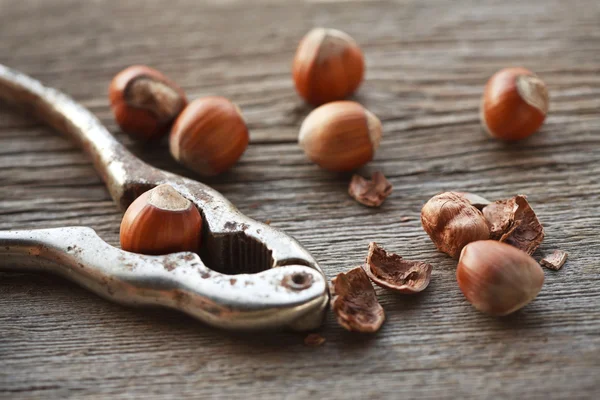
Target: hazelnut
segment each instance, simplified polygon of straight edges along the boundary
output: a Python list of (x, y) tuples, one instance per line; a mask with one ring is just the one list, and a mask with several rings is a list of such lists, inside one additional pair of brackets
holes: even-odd
[(469, 200), (459, 193), (451, 192), (446, 192), (432, 197), (423, 207), (421, 213), (421, 221), (424, 229), (439, 250), (454, 258), (458, 258), (463, 247), (472, 242), (479, 240), (485, 240), (489, 238), (490, 232), (486, 220), (481, 211), (472, 205)]
[(304, 37), (298, 46), (293, 63), (293, 77), (297, 91), (301, 97), (311, 104), (318, 105), (328, 102), (343, 99), (350, 95), (358, 88), (362, 81), (364, 72), (364, 61), (362, 52), (354, 40), (347, 34), (341, 31), (333, 29), (315, 28)]
[(183, 111), (177, 119), (171, 131), (169, 143), (172, 156), (180, 163), (201, 175), (208, 176), (216, 175), (225, 171), (232, 167), (243, 154), (249, 144), (249, 132), (239, 108), (227, 99), (222, 97), (205, 97), (191, 102)]
[(299, 136), (299, 143), (310, 160), (314, 162), (323, 168), (333, 171), (347, 171), (355, 169), (369, 162), (373, 157), (379, 145), (382, 134), (381, 122), (375, 115), (356, 102), (346, 101), (339, 101), (323, 105), (311, 112), (302, 123)]
[(122, 250), (143, 254), (156, 255), (185, 251), (197, 252), (200, 246), (202, 223), (202, 217), (194, 204), (185, 198), (171, 186), (164, 184), (156, 187), (140, 195), (129, 207), (124, 214), (120, 229), (120, 239)]
[(480, 311), (491, 315), (502, 316), (515, 312), (529, 303), (537, 296), (541, 289), (544, 281), (544, 274), (542, 269), (534, 259), (524, 252), (506, 244), (490, 240), (469, 243), (462, 251), (456, 274), (459, 287), (469, 302)]
[(545, 83), (532, 72), (524, 68), (507, 68), (498, 72), (491, 77), (486, 85), (481, 104), (481, 120), (484, 127), (491, 136), (500, 139), (510, 141), (523, 139), (535, 133), (542, 125), (546, 117), (549, 106), (549, 96)]
[(144, 66), (138, 65), (129, 67), (117, 74), (113, 79), (110, 85), (109, 92), (111, 107), (117, 123), (124, 132), (137, 138), (146, 140), (158, 138), (167, 133), (173, 122), (188, 102), (182, 89), (157, 70)]

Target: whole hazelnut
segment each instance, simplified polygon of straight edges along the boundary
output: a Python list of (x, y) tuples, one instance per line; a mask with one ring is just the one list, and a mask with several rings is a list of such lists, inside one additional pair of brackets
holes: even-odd
[(156, 255), (185, 251), (197, 252), (200, 246), (202, 226), (202, 217), (194, 204), (185, 198), (171, 186), (164, 184), (156, 187), (140, 195), (129, 207), (124, 214), (120, 229), (120, 240), (122, 249), (128, 251), (141, 254)]
[(315, 105), (319, 105), (328, 102), (343, 99), (350, 95), (358, 88), (362, 81), (365, 67), (362, 52), (354, 40), (347, 34), (341, 31), (333, 29), (315, 28), (308, 33), (299, 44), (293, 63), (293, 77), (297, 92), (308, 102)]
[(299, 136), (299, 143), (309, 159), (323, 168), (333, 171), (347, 171), (355, 169), (365, 164), (371, 160), (379, 146), (382, 134), (381, 122), (375, 115), (357, 103), (349, 101), (339, 101), (323, 105), (311, 112), (302, 123)]
[(490, 78), (486, 85), (481, 104), (481, 118), (482, 124), (488, 133), (493, 137), (504, 140), (511, 141), (523, 139), (535, 133), (542, 125), (546, 117), (549, 106), (549, 96), (547, 88), (543, 81), (532, 72), (524, 68), (507, 68), (499, 71)]
[(490, 231), (485, 218), (481, 211), (474, 207), (468, 199), (459, 193), (453, 192), (445, 192), (432, 197), (423, 207), (421, 213), (421, 221), (424, 229), (439, 250), (454, 258), (458, 258), (463, 247), (474, 241), (489, 239)]
[(186, 105), (187, 101), (183, 90), (160, 72), (147, 66), (138, 65), (127, 68), (116, 75), (111, 82), (109, 89), (109, 95), (111, 106), (116, 122), (124, 132), (138, 139), (150, 140), (158, 138), (167, 133), (173, 122)]
[(504, 316), (516, 311), (532, 301), (537, 296), (541, 289), (544, 281), (544, 272), (538, 263), (526, 253), (511, 246), (497, 241), (487, 240), (470, 243), (463, 248), (456, 273), (457, 280), (461, 290), (469, 302), (480, 311), (494, 316)]
[(232, 167), (243, 154), (249, 143), (249, 135), (247, 127), (239, 108), (227, 99), (222, 97), (205, 97), (191, 102), (183, 111), (177, 119), (171, 131), (169, 143), (171, 155), (180, 163), (201, 175), (206, 176), (216, 175), (225, 171)]

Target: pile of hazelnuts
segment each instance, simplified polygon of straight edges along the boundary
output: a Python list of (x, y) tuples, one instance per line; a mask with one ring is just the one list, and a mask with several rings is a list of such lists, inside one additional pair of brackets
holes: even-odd
[[(146, 66), (132, 66), (117, 74), (110, 85), (109, 97), (114, 116), (122, 131), (137, 139), (146, 141), (159, 139), (168, 134), (170, 154), (180, 163), (204, 177), (219, 174), (231, 168), (243, 154), (249, 143), (249, 133), (240, 108), (224, 97), (203, 97), (188, 103), (184, 91), (159, 71)], [(305, 101), (317, 107), (303, 121), (299, 134), (299, 143), (308, 158), (322, 168), (332, 171), (352, 171), (373, 159), (382, 137), (382, 126), (378, 117), (358, 103), (344, 100), (355, 92), (362, 82), (365, 70), (364, 56), (359, 46), (348, 34), (334, 29), (312, 29), (301, 41), (294, 56), (292, 73), (296, 91)], [(161, 185), (136, 199), (125, 214), (121, 227), (121, 245), (124, 250), (147, 254), (163, 254), (179, 251), (198, 251), (200, 246), (202, 217), (194, 205), (169, 186)], [(491, 77), (485, 88), (481, 104), (481, 119), (483, 127), (492, 137), (509, 141), (520, 140), (536, 132), (544, 122), (548, 109), (549, 99), (546, 85), (535, 74), (525, 68), (505, 68)], [(503, 256), (496, 260), (499, 267), (522, 256), (502, 250)], [(481, 245), (466, 247), (466, 243), (458, 249), (463, 252), (464, 265)], [(522, 269), (514, 268), (516, 276), (507, 278), (507, 283), (521, 279)], [(477, 257), (489, 259), (496, 253), (495, 247)], [(475, 212), (465, 205), (460, 212)], [(541, 278), (535, 271), (536, 286)], [(484, 273), (475, 271), (473, 277)], [(454, 258), (460, 255), (453, 251)]]

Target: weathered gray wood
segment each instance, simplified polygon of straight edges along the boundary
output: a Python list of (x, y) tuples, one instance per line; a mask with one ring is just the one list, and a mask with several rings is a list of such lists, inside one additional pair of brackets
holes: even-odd
[[(112, 132), (118, 132), (107, 105), (107, 85), (116, 72), (133, 62), (154, 65), (183, 86), (190, 98), (212, 94), (226, 95), (241, 105), (252, 131), (252, 144), (234, 171), (208, 181), (253, 218), (265, 220), (297, 237), (320, 260), (329, 277), (361, 262), (371, 239), (404, 256), (434, 263), (431, 286), (421, 295), (407, 298), (377, 289), (389, 319), (380, 333), (372, 337), (349, 334), (337, 326), (330, 314), (321, 333), (328, 340), (321, 348), (305, 348), (302, 335), (288, 333), (234, 334), (211, 329), (185, 316), (161, 310), (131, 310), (106, 302), (62, 279), (46, 275), (0, 273), (0, 398), (225, 398), (484, 398), (597, 398), (600, 393), (600, 178), (600, 4), (597, 0), (475, 1), (207, 1), (36, 1), (0, 0), (0, 60), (72, 95), (96, 113)], [(419, 208), (434, 193), (451, 188), (475, 192), (492, 199), (526, 193), (546, 228), (547, 238), (538, 254), (560, 248), (570, 253), (566, 266), (559, 272), (546, 271), (547, 280), (538, 299), (515, 316), (497, 320), (477, 313), (463, 298), (454, 280), (454, 262), (437, 252), (419, 225)], [(367, 80), (356, 98), (384, 120), (384, 142), (374, 161), (360, 172), (381, 169), (394, 185), (394, 192), (380, 210), (361, 207), (346, 195), (348, 176), (327, 173), (308, 163), (295, 142), (300, 123), (309, 110), (294, 93), (289, 67), (298, 39), (315, 24), (339, 28), (353, 35), (365, 51), (368, 67)], [(120, 216), (87, 159), (65, 138), (0, 106), (0, 229), (88, 225), (111, 243), (117, 244)], [(521, 64), (535, 71), (548, 83), (552, 97), (550, 117), (542, 132), (517, 145), (504, 145), (486, 138), (479, 128), (477, 107), (484, 82), (497, 68)], [(143, 148), (116, 134), (147, 161), (179, 173), (187, 173), (168, 158), (165, 146)]]

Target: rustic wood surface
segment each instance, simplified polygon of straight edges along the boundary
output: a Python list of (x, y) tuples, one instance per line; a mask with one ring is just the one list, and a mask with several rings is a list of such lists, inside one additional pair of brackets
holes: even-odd
[[(419, 296), (405, 297), (377, 289), (389, 320), (374, 337), (345, 333), (329, 314), (321, 333), (328, 341), (318, 349), (304, 346), (304, 335), (295, 333), (230, 333), (212, 329), (184, 315), (164, 310), (136, 310), (109, 303), (65, 280), (48, 275), (0, 273), (0, 398), (228, 398), (572, 398), (600, 397), (600, 113), (600, 3), (596, 0), (394, 1), (176, 1), (46, 1), (0, 0), (0, 62), (25, 72), (72, 95), (96, 114), (116, 136), (147, 161), (178, 173), (187, 173), (170, 159), (165, 146), (137, 146), (118, 132), (107, 103), (107, 86), (114, 73), (133, 63), (151, 64), (178, 82), (190, 96), (225, 95), (241, 105), (251, 130), (252, 144), (233, 171), (208, 181), (254, 219), (266, 220), (298, 238), (320, 261), (328, 277), (361, 263), (370, 240), (405, 256), (434, 264), (431, 286)], [(560, 248), (571, 254), (563, 270), (546, 272), (546, 282), (540, 296), (520, 313), (499, 320), (478, 313), (465, 301), (454, 280), (455, 262), (437, 252), (418, 222), (420, 207), (434, 193), (453, 189), (472, 191), (493, 199), (524, 192), (546, 227), (547, 238), (536, 257)], [(308, 163), (295, 141), (300, 123), (309, 110), (294, 93), (289, 66), (299, 38), (314, 25), (341, 28), (357, 39), (366, 54), (367, 78), (356, 98), (384, 121), (384, 140), (375, 160), (359, 172), (365, 174), (381, 169), (394, 185), (394, 193), (379, 210), (358, 206), (346, 193), (349, 176), (327, 173)], [(119, 213), (86, 157), (70, 141), (26, 116), (16, 114), (2, 105), (0, 111), (0, 230), (84, 225), (92, 227), (109, 243), (118, 244)], [(516, 145), (504, 145), (483, 135), (478, 123), (478, 105), (485, 80), (500, 67), (519, 64), (534, 70), (550, 85), (551, 112), (543, 131)]]

